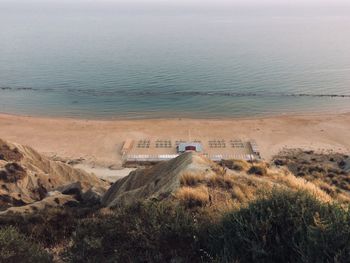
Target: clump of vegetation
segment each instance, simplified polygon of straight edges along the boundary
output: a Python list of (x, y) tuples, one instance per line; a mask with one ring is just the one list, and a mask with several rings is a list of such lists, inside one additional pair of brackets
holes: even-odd
[(125, 208), (115, 210), (106, 215), (102, 215), (81, 221), (73, 237), (73, 244), (67, 251), (66, 258), (73, 262), (117, 262), (121, 261), (144, 262), (291, 262), (346, 262), (350, 251), (350, 211), (335, 204), (326, 204), (319, 201), (309, 193), (301, 191), (293, 192), (275, 190), (271, 193), (264, 193), (257, 200), (242, 208), (228, 211), (223, 216), (206, 209), (189, 209), (172, 202), (156, 202), (142, 203)]
[[(328, 165), (313, 165), (314, 153), (304, 153), (311, 158), (292, 166), (289, 170), (299, 172), (298, 178), (285, 169), (273, 169), (264, 163), (243, 163), (239, 169), (237, 162), (221, 166), (214, 164), (212, 168), (200, 173), (185, 172), (180, 179), (180, 187), (176, 193), (169, 198), (144, 202), (112, 209), (80, 203), (78, 207), (51, 208), (29, 215), (9, 215), (0, 218), (0, 262), (24, 262), (16, 256), (20, 256), (31, 262), (50, 262), (51, 258), (44, 250), (50, 251), (52, 256), (64, 262), (304, 262), (346, 262), (350, 255), (350, 208), (345, 208), (345, 202), (340, 206), (331, 202), (346, 200), (345, 186), (346, 178), (340, 166), (345, 167), (338, 158), (330, 159)], [(299, 159), (296, 157), (289, 160), (280, 159), (274, 164), (278, 166), (289, 165)], [(35, 260), (25, 254), (21, 247), (26, 247)], [(230, 171), (226, 168), (231, 168), (245, 173)], [(2, 202), (8, 202), (3, 196)], [(7, 235), (4, 239), (1, 231)], [(298, 168), (300, 163), (304, 168)], [(338, 197), (344, 195), (343, 199)]]
[(215, 175), (208, 178), (207, 185), (211, 187), (218, 187), (224, 189), (232, 189), (234, 184), (234, 181), (232, 177), (228, 175)]
[[(17, 254), (31, 262), (48, 262), (52, 260), (42, 248), (48, 248), (66, 262), (242, 262), (346, 262), (350, 253), (350, 213), (348, 209), (336, 204), (322, 202), (319, 198), (305, 191), (290, 191), (274, 189), (270, 192), (261, 192), (257, 198), (247, 205), (231, 209), (217, 210), (210, 206), (210, 195), (214, 198), (220, 198), (219, 192), (221, 188), (209, 188), (202, 185), (195, 187), (181, 187), (183, 200), (150, 201), (113, 209), (91, 210), (82, 207), (74, 210), (50, 211), (45, 218), (45, 214), (9, 221), (2, 224), (0, 232), (0, 262), (16, 262)], [(231, 190), (222, 192), (234, 199), (245, 199), (245, 189), (236, 184)], [(26, 252), (30, 253), (32, 257), (22, 254)], [(33, 244), (30, 240), (35, 240), (38, 245)], [(7, 225), (16, 225), (16, 229)], [(191, 205), (196, 202), (201, 204)], [(34, 256), (36, 261), (31, 261)]]
[(73, 244), (66, 254), (66, 260), (73, 262), (199, 262), (206, 257), (200, 247), (198, 236), (199, 230), (199, 224), (194, 214), (189, 211), (182, 208), (171, 203), (156, 203), (139, 203), (126, 208), (121, 208), (112, 212), (107, 215), (100, 215), (94, 218), (81, 221), (73, 237)]
[(234, 187), (232, 191), (232, 195), (231, 195), (233, 199), (237, 199), (240, 203), (243, 203), (247, 201), (247, 198), (245, 192), (244, 194), (244, 190), (246, 190), (246, 189), (240, 186), (235, 186), (237, 187)]
[(348, 195), (348, 191), (350, 191), (350, 171), (346, 169), (347, 162), (350, 162), (349, 156), (338, 153), (316, 153), (312, 151), (304, 151), (297, 149), (291, 149), (280, 153), (274, 158), (273, 163), (277, 166), (286, 166), (296, 177), (302, 177), (318, 186), (329, 194), (334, 198), (340, 199), (344, 199), (344, 195)]
[(227, 167), (229, 169), (237, 171), (246, 171), (250, 168), (250, 164), (247, 162), (243, 160), (223, 160), (221, 164), (223, 166)]
[(201, 186), (197, 187), (184, 187), (180, 188), (176, 194), (176, 198), (180, 201), (181, 204), (188, 208), (199, 207), (205, 206), (209, 201), (209, 197), (208, 188), (204, 186)]
[(30, 215), (8, 215), (5, 217), (0, 217), (0, 227), (8, 227), (13, 226), (23, 235), (30, 237), (47, 248), (51, 248), (66, 242), (75, 230), (80, 220), (84, 218), (88, 218), (93, 215), (93, 211), (96, 211), (96, 207), (73, 207), (75, 208), (65, 207), (64, 209), (56, 208), (47, 209)]
[(205, 181), (205, 175), (200, 173), (197, 173), (187, 172), (183, 174), (180, 179), (180, 184), (183, 186), (195, 186)]
[(247, 172), (249, 173), (247, 174), (252, 174), (261, 176), (265, 176), (267, 175), (267, 171), (266, 167), (265, 167), (261, 165), (257, 166), (259, 165), (253, 165)]
[(213, 226), (206, 242), (209, 246), (212, 255), (224, 262), (346, 262), (350, 254), (350, 212), (335, 204), (324, 204), (311, 195), (305, 192), (299, 192), (273, 191), (270, 195), (262, 197), (248, 206), (237, 211), (230, 212), (225, 215), (219, 224)]
[(15, 263), (21, 262), (26, 263), (34, 263), (38, 262), (43, 263), (48, 262), (52, 262), (50, 255), (41, 247), (30, 240), (25, 236), (21, 234), (13, 227), (2, 227), (0, 230), (0, 262)]

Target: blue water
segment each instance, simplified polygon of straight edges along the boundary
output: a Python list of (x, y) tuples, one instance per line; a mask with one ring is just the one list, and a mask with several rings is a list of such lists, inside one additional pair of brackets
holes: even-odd
[(59, 6), (33, 4), (29, 5), (5, 4), (0, 2), (0, 112), (35, 115), (92, 118), (140, 118), (183, 117), (208, 118), (245, 116), (259, 116), (289, 113), (322, 112), (350, 112), (350, 14), (349, 10), (314, 10), (301, 13), (299, 9), (291, 13), (278, 10), (274, 12), (245, 9), (204, 9), (168, 8), (157, 10), (114, 5), (85, 6), (63, 4)]

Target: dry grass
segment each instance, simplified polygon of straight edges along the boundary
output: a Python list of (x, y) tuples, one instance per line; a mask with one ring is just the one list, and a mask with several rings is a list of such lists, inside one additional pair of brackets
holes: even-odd
[(316, 185), (322, 190), (328, 194), (332, 197), (335, 198), (337, 194), (336, 187), (334, 186), (329, 185), (328, 183), (319, 179), (315, 179), (317, 180), (313, 180), (312, 183)]
[(181, 181), (182, 188), (177, 192), (176, 198), (188, 207), (206, 207), (205, 209), (225, 211), (225, 210), (243, 206), (256, 199), (260, 192), (271, 192), (271, 190), (277, 188), (284, 189), (288, 189), (292, 191), (303, 190), (309, 192), (322, 202), (333, 202), (334, 199), (343, 202), (350, 202), (350, 198), (345, 194), (341, 192), (335, 187), (330, 186), (320, 180), (318, 181), (310, 182), (300, 177), (295, 176), (285, 169), (275, 169), (269, 168), (262, 163), (255, 166), (263, 169), (265, 177), (260, 175), (229, 172), (223, 174), (221, 169), (218, 174), (207, 176), (200, 174), (187, 173), (182, 176)]
[(184, 173), (183, 173), (180, 179), (180, 184), (183, 186), (195, 186), (205, 181), (205, 176), (203, 173), (199, 173), (188, 172)]
[[(330, 203), (336, 200), (342, 202), (350, 203), (350, 198), (346, 191), (336, 187), (331, 181), (341, 176), (338, 175), (334, 178), (327, 176), (328, 183), (325, 182), (323, 174), (317, 179), (314, 172), (311, 182), (300, 177), (295, 176), (285, 167), (275, 167), (263, 162), (251, 164), (244, 161), (239, 161), (233, 160), (228, 163), (226, 161), (223, 166), (212, 165), (210, 174), (205, 172), (201, 173), (185, 173), (181, 178), (181, 185), (183, 186), (179, 191), (176, 196), (180, 201), (188, 207), (203, 207), (203, 209), (216, 213), (235, 208), (239, 208), (248, 204), (260, 196), (270, 192), (274, 189), (286, 189), (290, 191), (306, 191), (312, 194), (320, 201)], [(240, 165), (240, 168), (235, 168), (236, 172), (226, 168), (231, 168), (236, 165)], [(345, 175), (341, 175), (344, 182), (350, 181)], [(345, 182), (343, 188), (345, 190)]]
[(315, 179), (311, 181), (313, 182), (312, 183), (319, 187), (321, 190), (325, 192), (329, 195), (334, 199), (339, 201), (342, 203), (350, 203), (350, 198), (349, 193), (345, 190), (344, 192), (345, 186), (345, 184), (342, 189), (334, 185), (332, 185), (328, 182), (324, 180), (320, 179)]
[(232, 176), (228, 175), (215, 175), (210, 177), (209, 177), (207, 181), (207, 185), (210, 187), (217, 187), (225, 189), (232, 189), (234, 182)]
[(225, 175), (226, 173), (226, 169), (223, 167), (219, 165), (214, 163), (211, 167), (211, 169), (215, 174), (220, 175)]
[(207, 175), (199, 173), (184, 173), (180, 180), (182, 186), (176, 194), (175, 197), (183, 204), (187, 207), (203, 207), (212, 211), (220, 212), (240, 207), (247, 204), (255, 198), (257, 190), (261, 188), (265, 188), (264, 183), (256, 182), (259, 178), (241, 174), (229, 173), (223, 174), (221, 168), (218, 174)]
[(350, 173), (346, 169), (346, 164), (349, 156), (338, 153), (317, 153), (310, 151), (304, 151), (296, 149), (292, 149), (281, 153), (276, 157), (275, 162), (284, 166), (289, 169), (292, 173), (298, 177), (302, 177), (309, 181), (310, 181), (317, 185), (333, 197), (337, 198), (341, 194), (350, 197), (349, 190), (350, 192)]
[(209, 203), (209, 195), (208, 188), (204, 186), (196, 187), (188, 187), (186, 186), (179, 189), (175, 196), (182, 204), (189, 208), (198, 207), (202, 207)]
[(224, 162), (223, 160), (223, 165), (224, 165), (228, 168), (232, 170), (239, 171), (247, 171), (251, 166), (252, 165), (243, 160), (225, 160)]
[(215, 217), (220, 217), (224, 212), (239, 208), (240, 204), (235, 201), (232, 197), (231, 191), (223, 191), (222, 189), (216, 188), (208, 188), (210, 199), (209, 204), (204, 208), (208, 213), (213, 215)]
[(322, 191), (319, 187), (312, 183), (304, 179), (290, 174), (288, 175), (282, 176), (278, 174), (274, 175), (276, 176), (273, 176), (276, 182), (283, 186), (290, 188), (294, 190), (303, 190), (307, 191), (315, 196), (318, 200), (329, 203), (333, 201), (333, 200), (326, 192)]
[(240, 186), (237, 186), (232, 189), (232, 198), (237, 199), (240, 203), (244, 203), (247, 202), (247, 198), (246, 194), (245, 194)]

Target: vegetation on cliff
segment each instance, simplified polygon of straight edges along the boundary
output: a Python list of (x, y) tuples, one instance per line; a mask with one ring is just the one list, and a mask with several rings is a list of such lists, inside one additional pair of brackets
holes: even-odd
[[(347, 262), (350, 255), (350, 195), (345, 186), (349, 173), (348, 157), (343, 155), (328, 155), (323, 163), (320, 155), (315, 159), (312, 152), (290, 155), (283, 154), (275, 158), (272, 163), (254, 163), (232, 160), (216, 164), (199, 155), (185, 154), (176, 159), (145, 169), (140, 169), (112, 185), (102, 199), (92, 189), (88, 190), (89, 179), (84, 184), (54, 185), (62, 193), (51, 196), (49, 192), (35, 200), (27, 199), (25, 205), (3, 200), (4, 211), (0, 212), (0, 262)], [(79, 176), (86, 179), (85, 174), (68, 166), (55, 163), (28, 149), (3, 144), (0, 149), (2, 191), (3, 196), (8, 195), (10, 186), (19, 193), (23, 192), (31, 198), (35, 199), (27, 186), (38, 186), (38, 184), (26, 184), (26, 180), (36, 178), (33, 170), (41, 171), (46, 167), (56, 168), (47, 175), (39, 174), (49, 183), (50, 176), (59, 176), (63, 172), (67, 179)], [(329, 175), (332, 171), (338, 179), (329, 181)], [(102, 187), (106, 184), (92, 177)], [(19, 164), (20, 168), (12, 164), (8, 162)], [(11, 204), (18, 207), (7, 208)]]

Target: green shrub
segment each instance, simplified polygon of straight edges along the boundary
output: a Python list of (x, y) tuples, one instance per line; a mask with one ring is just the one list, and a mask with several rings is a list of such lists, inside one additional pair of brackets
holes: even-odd
[(96, 210), (93, 208), (76, 207), (72, 208), (66, 207), (65, 209), (55, 208), (46, 209), (45, 211), (40, 211), (34, 214), (26, 215), (17, 215), (15, 214), (0, 218), (0, 227), (13, 226), (22, 234), (26, 236), (29, 236), (36, 241), (46, 247), (52, 247), (70, 238), (71, 234), (75, 229), (80, 219), (89, 217)]
[(33, 243), (27, 238), (23, 235), (18, 232), (14, 227), (4, 227), (0, 229), (0, 262), (12, 263), (16, 263), (23, 262), (23, 263), (38, 262), (43, 263), (52, 261), (48, 253), (39, 246)]
[[(215, 259), (218, 262), (349, 262), (350, 254), (350, 211), (335, 204), (324, 204), (306, 192), (274, 191), (270, 194), (266, 193), (246, 207), (226, 213), (224, 217), (206, 208), (187, 209), (170, 201), (140, 203), (108, 212), (94, 214), (90, 209), (65, 210), (61, 211), (51, 210), (47, 215), (38, 213), (36, 217), (22, 218), (14, 218), (0, 226), (0, 262), (50, 262), (50, 257), (37, 245), (31, 243), (31, 238), (48, 248), (59, 247), (71, 241), (62, 258), (68, 262), (211, 262)], [(5, 227), (11, 223), (19, 228)], [(18, 233), (24, 233), (29, 239)]]
[(248, 174), (252, 174), (261, 176), (265, 176), (267, 175), (267, 171), (265, 167), (261, 166), (254, 166), (256, 165), (252, 166), (248, 171)]
[(67, 259), (72, 262), (168, 262), (172, 261), (179, 262), (199, 262), (202, 256), (197, 236), (198, 229), (195, 217), (189, 212), (170, 203), (167, 204), (151, 202), (151, 203), (133, 205), (127, 208), (119, 209), (111, 214), (81, 221), (73, 238), (73, 245), (69, 250), (67, 254)]
[(252, 203), (247, 207), (227, 214), (218, 225), (211, 227), (206, 242), (209, 246), (209, 250), (222, 262), (232, 262), (236, 261), (243, 262), (345, 262), (349, 260), (350, 254), (350, 212), (334, 204), (325, 204), (318, 201), (308, 193), (298, 192), (274, 191), (270, 196), (264, 197)]

